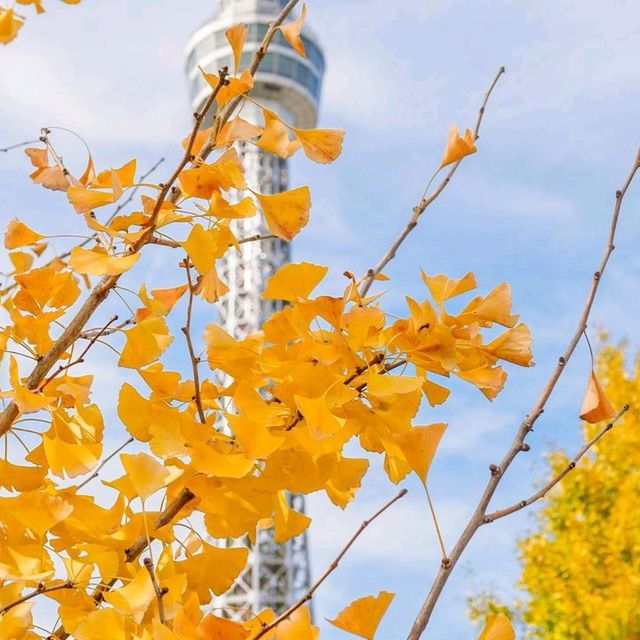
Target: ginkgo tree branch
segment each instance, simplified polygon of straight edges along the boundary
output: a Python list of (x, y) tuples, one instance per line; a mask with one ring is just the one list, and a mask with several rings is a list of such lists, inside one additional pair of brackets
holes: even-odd
[[(111, 291), (118, 283), (120, 275), (110, 275), (102, 278), (94, 287), (75, 315), (48, 352), (44, 354), (26, 379), (25, 386), (30, 390), (37, 389), (50, 370), (81, 333), (84, 327), (98, 307), (105, 301)], [(157, 218), (165, 201), (176, 202), (181, 195), (180, 189), (173, 187), (182, 170), (194, 160), (203, 161), (215, 147), (210, 145), (203, 149), (195, 160), (192, 152), (197, 135), (208, 112), (215, 102), (219, 91), (226, 81), (227, 73), (226, 69), (221, 69), (219, 81), (197, 114), (183, 157), (167, 182), (163, 184), (152, 211), (147, 229), (131, 247), (131, 253), (136, 253), (151, 241), (156, 228)], [(265, 56), (269, 44), (278, 26), (284, 21), (299, 0), (290, 0), (271, 25), (251, 63), (250, 72), (254, 75)], [(18, 405), (12, 400), (0, 414), (0, 437), (8, 431), (19, 414)], [(232, 100), (230, 105), (239, 104), (239, 100)], [(232, 113), (227, 108), (226, 119)], [(220, 121), (224, 124), (225, 118)]]
[(548, 492), (556, 486), (563, 478), (573, 470), (582, 458), (601, 438), (613, 428), (616, 423), (630, 408), (627, 403), (618, 412), (611, 421), (607, 423), (589, 440), (585, 443), (568, 463), (552, 478), (546, 483), (536, 492), (527, 498), (522, 500), (507, 507), (499, 509), (486, 515), (483, 523), (488, 524), (525, 508), (536, 502), (546, 496)]
[(490, 465), (491, 475), (484, 491), (471, 517), (458, 539), (449, 556), (449, 563), (441, 567), (407, 637), (407, 640), (418, 640), (426, 628), (438, 600), (458, 560), (480, 527), (485, 524), (486, 511), (496, 490), (509, 467), (520, 452), (529, 450), (529, 445), (525, 443), (526, 437), (532, 430), (537, 420), (544, 411), (548, 400), (573, 354), (586, 327), (602, 278), (610, 257), (615, 247), (614, 243), (622, 204), (625, 196), (637, 173), (640, 169), (640, 148), (636, 154), (632, 167), (623, 185), (615, 194), (615, 200), (608, 234), (603, 255), (595, 272), (576, 328), (563, 354), (558, 360), (543, 389), (529, 413), (522, 422), (511, 445), (499, 465)]
[(143, 559), (143, 563), (149, 574), (156, 597), (158, 608), (159, 619), (162, 624), (165, 624), (166, 620), (163, 599), (164, 595), (169, 592), (166, 587), (161, 587), (158, 581), (153, 562), (151, 558), (149, 557)]
[(313, 584), (304, 595), (270, 623), (264, 625), (260, 631), (254, 636), (252, 640), (258, 640), (267, 634), (301, 607), (309, 601), (317, 590), (324, 582), (337, 568), (340, 562), (358, 538), (368, 526), (395, 503), (407, 494), (407, 489), (402, 489), (397, 495), (386, 503), (374, 514), (369, 518), (363, 521), (358, 529), (344, 546), (336, 557), (323, 573)]
[(94, 479), (98, 477), (100, 472), (104, 466), (120, 452), (130, 444), (134, 442), (135, 438), (133, 436), (129, 438), (106, 457), (94, 470), (90, 475), (77, 486), (76, 491), (78, 491)]
[[(255, 234), (243, 238), (239, 238), (236, 240), (238, 244), (242, 244), (279, 238), (274, 234)], [(157, 236), (154, 236), (149, 243), (172, 248), (179, 248), (183, 247), (183, 244), (177, 241)], [(235, 246), (232, 244), (227, 245), (230, 247)]]
[(8, 611), (15, 607), (40, 595), (57, 591), (74, 588), (75, 586), (74, 581), (66, 581), (60, 584), (54, 585), (48, 587), (41, 583), (32, 591), (1, 607), (0, 608), (0, 616), (4, 615)]
[[(398, 250), (408, 236), (418, 224), (419, 219), (424, 212), (440, 195), (444, 190), (457, 170), (462, 160), (461, 159), (454, 163), (438, 186), (432, 194), (423, 196), (413, 210), (408, 222), (379, 261), (376, 266), (368, 270), (360, 285), (360, 295), (365, 296), (377, 276), (395, 256)], [(478, 140), (485, 109), (490, 97), (501, 76), (505, 73), (505, 67), (501, 66), (485, 94), (479, 110), (474, 130), (474, 140)]]
[(181, 263), (186, 272), (188, 289), (188, 296), (186, 318), (185, 326), (181, 329), (185, 337), (192, 367), (194, 383), (194, 399), (201, 424), (207, 424), (201, 397), (199, 369), (199, 361), (194, 349), (191, 333), (191, 327), (192, 313), (194, 294), (194, 284), (192, 280), (188, 255)]

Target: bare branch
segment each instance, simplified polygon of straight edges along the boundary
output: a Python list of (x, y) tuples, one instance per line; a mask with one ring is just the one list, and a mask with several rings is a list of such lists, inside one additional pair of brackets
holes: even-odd
[[(431, 195), (422, 197), (419, 203), (414, 207), (412, 215), (404, 228), (394, 241), (375, 267), (369, 269), (360, 286), (360, 295), (365, 297), (375, 278), (395, 256), (398, 250), (406, 238), (417, 225), (420, 217), (424, 212), (440, 195), (444, 190), (457, 170), (462, 160), (455, 162), (443, 180)], [(505, 71), (505, 67), (501, 66), (486, 93), (479, 111), (474, 131), (474, 139), (477, 140), (487, 103), (499, 79)]]
[(355, 533), (345, 545), (334, 560), (320, 577), (300, 599), (270, 623), (262, 627), (260, 631), (252, 640), (257, 640), (268, 633), (312, 598), (315, 592), (329, 576), (338, 567), (340, 562), (345, 555), (358, 538), (370, 524), (396, 502), (407, 494), (407, 489), (402, 489), (395, 497), (390, 500), (372, 516), (363, 522)]
[(191, 327), (192, 311), (194, 295), (194, 287), (191, 274), (188, 256), (182, 261), (181, 265), (185, 268), (188, 286), (188, 299), (185, 325), (181, 330), (185, 336), (192, 367), (194, 382), (194, 399), (201, 424), (206, 424), (206, 418), (203, 407), (201, 396), (199, 373), (198, 365), (199, 361), (194, 349), (191, 334)]
[(151, 558), (144, 558), (143, 563), (149, 574), (156, 595), (158, 606), (160, 623), (165, 624), (166, 621), (163, 601), (163, 597), (169, 590), (165, 587), (161, 587), (158, 581), (154, 568), (153, 562)]
[(111, 453), (102, 461), (89, 477), (88, 477), (81, 483), (77, 487), (78, 491), (91, 481), (99, 476), (99, 473), (106, 464), (121, 451), (134, 441), (134, 437), (131, 437), (127, 440)]
[(547, 402), (566, 366), (573, 354), (582, 334), (586, 329), (591, 310), (610, 256), (614, 249), (614, 243), (622, 202), (640, 167), (640, 150), (638, 150), (629, 174), (621, 188), (616, 193), (609, 231), (603, 255), (599, 265), (593, 276), (591, 286), (587, 294), (586, 300), (575, 331), (541, 393), (529, 413), (522, 422), (512, 443), (499, 465), (491, 465), (491, 476), (475, 510), (449, 556), (450, 565), (441, 567), (407, 637), (407, 640), (418, 640), (424, 631), (442, 591), (458, 560), (477, 531), (485, 522), (486, 511), (495, 492), (510, 465), (519, 453), (528, 449), (525, 439), (544, 410)]
[(527, 498), (507, 507), (495, 511), (486, 515), (484, 519), (484, 524), (488, 524), (525, 508), (541, 499), (569, 473), (573, 470), (581, 459), (607, 432), (611, 430), (616, 423), (629, 409), (629, 405), (625, 404), (618, 412), (614, 418), (597, 432), (590, 440), (585, 443), (567, 465), (536, 492)]
[(47, 587), (41, 582), (36, 589), (15, 600), (0, 608), (0, 616), (1, 616), (11, 609), (39, 595), (61, 590), (74, 588), (75, 584), (71, 581), (66, 581), (66, 582), (48, 587)]

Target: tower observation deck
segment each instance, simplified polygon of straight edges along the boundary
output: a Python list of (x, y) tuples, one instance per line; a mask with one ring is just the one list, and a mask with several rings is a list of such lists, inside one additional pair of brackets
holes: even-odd
[[(267, 607), (280, 612), (305, 593), (311, 583), (306, 533), (282, 545), (275, 544), (272, 529), (260, 530), (246, 567), (230, 591), (217, 602), (231, 618), (242, 619)], [(305, 24), (302, 35), (307, 57), (303, 58), (292, 49), (278, 31), (255, 77), (251, 95), (261, 104), (274, 111), (295, 127), (310, 128), (316, 124), (320, 92), (324, 70), (324, 56), (316, 38)], [(245, 23), (248, 33), (239, 69), (248, 67), (271, 22), (286, 4), (286, 0), (220, 0), (212, 18), (194, 32), (187, 45), (185, 66), (193, 111), (201, 108), (210, 90), (198, 67), (213, 72), (226, 65), (233, 69), (232, 51), (224, 31), (236, 23)], [(260, 297), (267, 279), (290, 258), (290, 243), (278, 238), (242, 244), (240, 251), (229, 252), (218, 265), (220, 276), (231, 289), (219, 302), (220, 322), (227, 332), (239, 339), (257, 330), (272, 313), (282, 307), (282, 303)], [(269, 154), (249, 143), (238, 143), (237, 147), (245, 168), (246, 183), (253, 189), (267, 195), (288, 189), (288, 161)], [(269, 234), (261, 215), (250, 218), (233, 220), (233, 229), (238, 237)], [(263, 123), (261, 109), (247, 100), (240, 111), (243, 118), (258, 125)], [(298, 511), (304, 512), (304, 496), (290, 495), (291, 505)]]

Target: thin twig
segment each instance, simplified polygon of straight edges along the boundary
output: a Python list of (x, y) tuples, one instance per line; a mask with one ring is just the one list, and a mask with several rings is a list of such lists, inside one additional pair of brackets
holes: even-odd
[(88, 477), (81, 483), (77, 486), (77, 490), (80, 490), (82, 488), (92, 480), (98, 477), (99, 473), (106, 464), (121, 451), (134, 441), (135, 437), (131, 437), (122, 444), (105, 458), (98, 466), (89, 477)]
[[(444, 190), (457, 170), (462, 159), (452, 165), (446, 176), (432, 194), (426, 197), (422, 197), (419, 203), (415, 206), (407, 224), (375, 267), (369, 269), (360, 286), (360, 295), (365, 297), (375, 278), (395, 256), (400, 246), (417, 225), (420, 217), (423, 213), (439, 196)], [(485, 94), (479, 111), (474, 131), (474, 140), (478, 139), (481, 125), (487, 103), (501, 75), (505, 73), (505, 67), (501, 66)]]
[(529, 413), (522, 422), (512, 443), (499, 465), (490, 465), (491, 475), (475, 510), (450, 553), (448, 567), (441, 567), (407, 637), (407, 640), (418, 640), (424, 631), (442, 591), (458, 560), (477, 531), (485, 522), (486, 511), (495, 492), (510, 465), (520, 452), (529, 450), (529, 445), (524, 441), (537, 420), (544, 411), (546, 404), (572, 355), (586, 327), (598, 289), (611, 254), (615, 248), (614, 243), (622, 202), (640, 167), (640, 150), (639, 148), (629, 174), (622, 187), (616, 192), (610, 227), (603, 255), (598, 268), (594, 273), (589, 291), (575, 331), (568, 344), (564, 353), (559, 359), (540, 395)]
[(47, 378), (40, 388), (42, 390), (54, 379), (63, 372), (78, 364), (83, 363), (86, 355), (91, 348), (108, 329), (110, 325), (117, 321), (118, 316), (114, 315), (90, 340), (78, 357), (64, 365), (60, 365), (56, 371)]
[(192, 306), (193, 308), (194, 290), (188, 256), (182, 261), (181, 266), (184, 266), (186, 272), (188, 287), (188, 297), (185, 326), (180, 329), (185, 336), (192, 366), (194, 382), (194, 399), (201, 424), (206, 424), (206, 417), (203, 406), (201, 396), (199, 373), (198, 367), (199, 361), (194, 349), (191, 334)]
[(29, 140), (13, 144), (6, 147), (4, 147), (0, 148), (0, 152), (6, 153), (16, 148), (18, 148), (26, 146), (30, 144), (34, 144), (38, 142), (38, 140)]
[(407, 489), (402, 489), (395, 497), (390, 500), (372, 516), (363, 522), (355, 533), (344, 546), (337, 556), (320, 577), (301, 598), (270, 623), (262, 627), (260, 631), (252, 640), (257, 640), (268, 633), (312, 598), (315, 592), (338, 566), (340, 562), (358, 538), (370, 524), (396, 502), (407, 494)]
[(66, 581), (64, 583), (48, 587), (47, 587), (41, 582), (36, 589), (15, 600), (0, 608), (0, 616), (1, 616), (11, 609), (39, 595), (61, 590), (74, 588), (75, 584), (71, 581)]
[(161, 587), (158, 581), (154, 568), (153, 562), (151, 558), (144, 558), (143, 563), (149, 574), (156, 595), (158, 606), (159, 618), (161, 623), (165, 624), (166, 621), (163, 601), (163, 597), (168, 591), (168, 587)]
[(625, 404), (618, 412), (614, 418), (603, 427), (588, 441), (582, 446), (576, 454), (563, 469), (536, 492), (527, 498), (507, 507), (497, 510), (486, 515), (483, 523), (488, 524), (500, 519), (527, 507), (541, 499), (569, 473), (573, 470), (584, 455), (608, 432), (613, 428), (616, 423), (629, 409), (629, 405)]
[[(274, 234), (256, 234), (254, 235), (237, 239), (237, 243), (240, 244), (275, 239), (279, 237)], [(149, 243), (172, 248), (179, 248), (183, 247), (183, 244), (177, 241), (157, 236), (153, 236)], [(231, 242), (228, 247), (234, 246)]]

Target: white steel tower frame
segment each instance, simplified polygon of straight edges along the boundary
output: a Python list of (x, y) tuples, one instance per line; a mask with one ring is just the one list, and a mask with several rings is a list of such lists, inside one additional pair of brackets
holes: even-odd
[[(310, 568), (306, 533), (280, 546), (274, 542), (272, 529), (258, 531), (257, 543), (252, 547), (246, 568), (228, 593), (216, 602), (231, 618), (242, 619), (267, 607), (279, 613), (302, 596), (310, 586)], [(313, 33), (305, 26), (303, 37), (307, 58), (300, 57), (279, 34), (274, 38), (256, 75), (252, 95), (257, 101), (276, 112), (296, 127), (309, 128), (315, 126), (324, 67), (324, 55)], [(212, 18), (193, 34), (185, 51), (186, 69), (193, 111), (199, 110), (210, 91), (199, 70), (216, 71), (224, 65), (233, 68), (232, 53), (224, 31), (233, 24), (244, 23), (249, 33), (239, 69), (247, 68), (271, 22), (286, 4), (286, 0), (219, 0), (217, 9)], [(242, 337), (259, 329), (266, 318), (282, 306), (282, 302), (262, 299), (261, 294), (270, 275), (290, 259), (289, 244), (280, 238), (241, 244), (241, 251), (231, 251), (218, 265), (221, 277), (231, 289), (219, 302), (220, 322), (231, 335)], [(254, 145), (241, 142), (237, 147), (244, 164), (247, 185), (262, 193), (276, 193), (288, 188), (287, 161), (264, 152)], [(233, 229), (239, 238), (268, 233), (262, 216), (257, 217), (235, 220)], [(242, 118), (262, 125), (261, 110), (248, 101), (241, 109)], [(303, 495), (291, 495), (290, 500), (293, 508), (301, 512), (305, 511)]]

